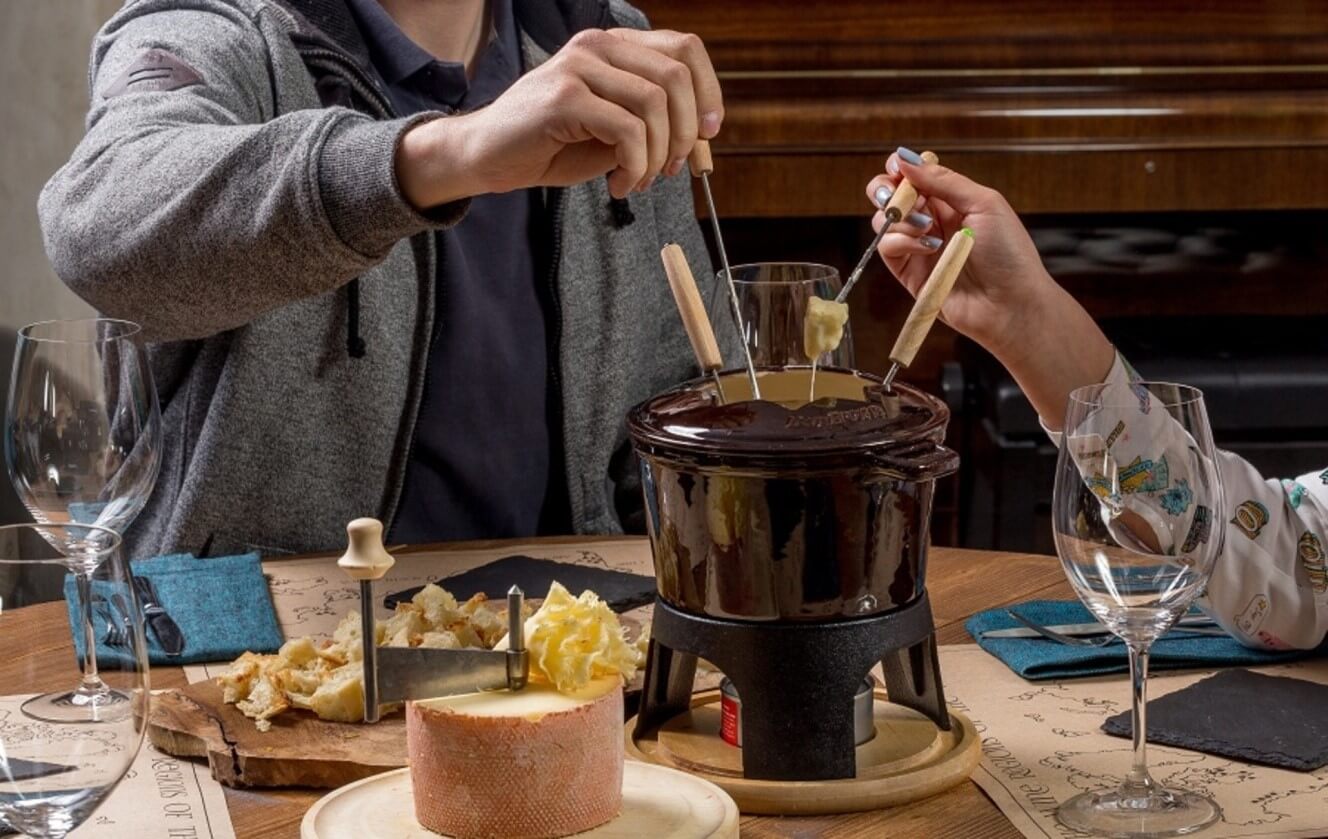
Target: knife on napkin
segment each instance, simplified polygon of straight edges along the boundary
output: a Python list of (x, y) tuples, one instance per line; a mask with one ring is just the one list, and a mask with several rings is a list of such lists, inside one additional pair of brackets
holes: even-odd
[(177, 623), (161, 605), (155, 587), (149, 578), (133, 575), (132, 580), (135, 592), (141, 604), (146, 621), (152, 629), (165, 653), (172, 656), (182, 654), (186, 641)]

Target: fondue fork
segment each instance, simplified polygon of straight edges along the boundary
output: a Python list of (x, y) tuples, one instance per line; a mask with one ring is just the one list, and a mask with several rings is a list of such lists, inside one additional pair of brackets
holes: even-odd
[(741, 313), (740, 303), (720, 228), (719, 221), (708, 175), (713, 172), (713, 161), (708, 140), (698, 140), (688, 158), (689, 168), (693, 176), (701, 180), (704, 194), (729, 294), (732, 314), (743, 349), (749, 381), (754, 399), (760, 399), (760, 391)]
[(685, 255), (681, 247), (675, 243), (668, 243), (661, 251), (662, 262), (685, 329), (702, 372), (713, 377), (720, 405), (726, 402), (719, 374), (722, 364), (722, 360), (713, 330)]
[(953, 236), (921, 289), (890, 354), (892, 365), (883, 382), (884, 390), (889, 391), (893, 381), (901, 368), (910, 365), (939, 313), (966, 261), (974, 243), (973, 231), (965, 226), (960, 234)]
[(364, 722), (375, 723), (380, 717), (380, 705), (494, 689), (520, 690), (526, 686), (529, 672), (529, 654), (525, 644), (523, 615), (524, 595), (515, 585), (508, 591), (509, 627), (507, 650), (379, 647), (376, 642), (375, 600), (372, 582), (382, 578), (395, 563), (382, 544), (382, 524), (374, 518), (359, 518), (347, 524), (348, 549), (336, 564), (353, 579), (359, 582), (361, 614)]
[[(905, 178), (899, 185), (885, 206), (881, 208), (884, 215), (885, 222), (850, 274), (842, 289), (836, 297), (834, 302), (843, 303), (861, 276), (891, 226), (900, 221), (903, 216), (911, 211), (917, 199), (917, 189)], [(925, 164), (933, 165), (939, 162), (938, 156), (929, 150), (920, 155)]]

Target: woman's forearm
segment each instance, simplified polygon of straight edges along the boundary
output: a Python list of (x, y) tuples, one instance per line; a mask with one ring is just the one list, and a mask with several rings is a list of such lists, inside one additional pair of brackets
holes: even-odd
[(1075, 388), (1103, 382), (1115, 359), (1115, 349), (1085, 309), (1053, 281), (1038, 284), (1039, 292), (1019, 313), (1009, 327), (1010, 335), (998, 344), (987, 347), (1010, 372), (1049, 430), (1059, 430), (1063, 423), (1068, 396)]

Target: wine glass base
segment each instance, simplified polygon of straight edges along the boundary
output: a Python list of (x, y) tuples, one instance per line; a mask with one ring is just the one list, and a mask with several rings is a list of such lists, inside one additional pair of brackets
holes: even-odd
[(20, 706), (23, 714), (31, 719), (55, 723), (94, 723), (118, 721), (133, 713), (134, 705), (129, 694), (103, 686), (100, 690), (89, 690), (79, 689), (67, 692), (42, 694), (29, 699)]
[(1111, 837), (1158, 837), (1188, 835), (1199, 831), (1215, 823), (1222, 816), (1221, 808), (1215, 801), (1199, 793), (1157, 787), (1145, 795), (1129, 794), (1120, 789), (1086, 792), (1064, 802), (1056, 811), (1057, 820), (1064, 825), (1082, 832)]

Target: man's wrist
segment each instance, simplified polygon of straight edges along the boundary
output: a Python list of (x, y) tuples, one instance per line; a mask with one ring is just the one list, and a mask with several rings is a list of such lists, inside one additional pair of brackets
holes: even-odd
[(477, 179), (476, 174), (479, 170), (468, 158), (470, 145), (468, 141), (470, 122), (467, 116), (441, 117), (416, 124), (402, 134), (396, 153), (396, 175), (403, 195), (412, 206), (422, 211), (458, 200), (475, 196), (488, 191)]

